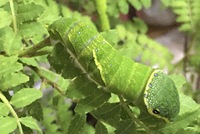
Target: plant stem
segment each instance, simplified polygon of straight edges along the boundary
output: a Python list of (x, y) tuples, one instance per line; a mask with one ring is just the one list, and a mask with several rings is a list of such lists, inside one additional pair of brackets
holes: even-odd
[(42, 80), (42, 84), (40, 88), (41, 91), (42, 89), (45, 85), (45, 81), (58, 91), (60, 94), (60, 95), (65, 96), (65, 93), (61, 90), (63, 89), (59, 89), (61, 88), (57, 85), (56, 81), (55, 83), (49, 80), (48, 77), (47, 77), (43, 74), (41, 69), (38, 67), (39, 68), (33, 67), (30, 66), (30, 68), (38, 74), (38, 75)]
[(128, 114), (131, 118), (133, 120), (139, 125), (145, 129), (146, 131), (147, 132), (151, 133), (151, 130), (147, 127), (141, 122), (137, 119), (131, 111), (130, 109), (121, 96), (118, 96), (120, 101), (121, 102), (123, 107)]
[(51, 46), (50, 45), (49, 41), (50, 42), (49, 38), (47, 38), (41, 42), (37, 44), (32, 46), (33, 47), (29, 47), (28, 49), (23, 50), (19, 52), (18, 53), (19, 57), (31, 57), (32, 55), (36, 55), (36, 52), (41, 49), (47, 46)]
[(106, 12), (107, 7), (106, 2), (106, 0), (94, 0), (96, 1), (96, 5), (97, 11), (98, 12), (101, 24), (101, 30), (104, 31), (111, 29), (110, 28), (109, 20)]
[(9, 0), (10, 8), (11, 8), (12, 20), (14, 32), (17, 33), (17, 24), (16, 17), (15, 13), (13, 0)]
[(6, 97), (5, 97), (1, 91), (0, 92), (0, 99), (5, 103), (3, 104), (7, 104), (6, 105), (9, 109), (11, 113), (16, 120), (19, 130), (20, 134), (23, 134), (23, 132), (21, 124), (19, 120), (19, 117), (18, 116), (11, 105), (10, 104)]

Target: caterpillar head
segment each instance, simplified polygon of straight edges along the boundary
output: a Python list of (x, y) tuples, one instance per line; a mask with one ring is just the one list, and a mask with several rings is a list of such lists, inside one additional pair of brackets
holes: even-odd
[(159, 70), (155, 70), (151, 75), (147, 83), (147, 85), (144, 92), (144, 101), (146, 106), (149, 113), (157, 117), (157, 118), (161, 118), (165, 120), (167, 122), (173, 121), (176, 116), (178, 115), (180, 107), (179, 97), (178, 92), (173, 81), (165, 74), (161, 71)]

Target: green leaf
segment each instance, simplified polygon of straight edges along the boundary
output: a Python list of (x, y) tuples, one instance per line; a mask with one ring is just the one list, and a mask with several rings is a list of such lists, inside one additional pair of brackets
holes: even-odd
[(16, 73), (10, 73), (2, 76), (0, 80), (0, 86), (2, 91), (5, 91), (22, 83), (24, 83), (28, 81), (29, 79), (29, 77), (24, 74), (20, 72)]
[[(145, 24), (139, 19), (134, 19), (134, 23), (126, 23), (126, 25), (117, 25), (116, 30), (117, 28), (119, 39), (119, 44), (114, 47), (119, 51), (125, 56), (129, 58), (133, 59), (144, 64), (151, 65), (157, 65), (161, 68), (167, 67), (166, 66), (167, 64), (170, 69), (171, 65), (170, 61), (172, 60), (172, 56), (168, 49), (155, 41), (151, 39), (145, 35), (147, 28)], [(145, 33), (143, 34), (138, 34), (138, 32), (141, 33)], [(148, 57), (151, 55), (151, 58)]]
[(9, 1), (7, 0), (1, 0), (0, 3), (0, 7), (7, 3)]
[(167, 124), (166, 126), (160, 129), (161, 132), (168, 133), (176, 133), (178, 130), (186, 128), (186, 127), (194, 121), (196, 120), (196, 116), (197, 118), (200, 114), (200, 106), (196, 103), (189, 97), (182, 94), (180, 94), (180, 102), (181, 102), (179, 115), (178, 116), (176, 120), (175, 121), (175, 122)]
[[(193, 99), (188, 96), (185, 95), (181, 93), (179, 94), (180, 98), (180, 105), (181, 103), (180, 108), (179, 116), (181, 116), (185, 114), (187, 114), (191, 112), (192, 113), (196, 111), (197, 112), (196, 110), (200, 108), (200, 104), (199, 106)], [(200, 112), (199, 110), (198, 112)]]
[[(0, 28), (2, 28), (6, 26), (9, 26), (11, 24), (12, 20), (11, 15), (6, 11), (0, 8), (0, 14), (1, 18), (4, 18), (2, 19), (1, 19), (0, 24)], [(1, 5), (1, 4), (0, 3), (0, 5)]]
[(173, 11), (176, 15), (177, 17), (176, 21), (179, 22), (180, 22), (179, 30), (186, 32), (190, 34), (193, 33), (199, 29), (199, 15), (200, 11), (199, 6), (199, 1), (192, 0), (190, 1), (183, 0), (181, 1), (170, 1), (169, 6), (170, 7), (171, 7)]
[(118, 35), (117, 31), (112, 29), (112, 30), (102, 32), (100, 33), (113, 47), (116, 43), (117, 44), (118, 39)]
[(184, 24), (179, 27), (180, 31), (190, 31), (192, 28), (193, 27), (189, 24)]
[(139, 10), (143, 7), (142, 6), (139, 0), (128, 0), (129, 3), (138, 10)]
[[(53, 0), (49, 1), (48, 0), (48, 4), (42, 4), (43, 8), (44, 6), (44, 11), (42, 15), (41, 14), (37, 20), (43, 24), (50, 24), (61, 17), (60, 15), (61, 11), (60, 10), (68, 15), (69, 15), (69, 11), (70, 13), (69, 9), (68, 8), (67, 9), (65, 5), (60, 5), (58, 6), (56, 2), (57, 1), (51, 1)], [(62, 6), (64, 6), (64, 8), (61, 9)], [(68, 10), (68, 11), (65, 12), (64, 10)]]
[(9, 113), (10, 112), (8, 108), (5, 103), (0, 102), (0, 117), (5, 116), (7, 116)]
[(95, 126), (96, 129), (95, 134), (108, 134), (107, 128), (106, 128), (99, 120)]
[[(117, 6), (118, 2), (119, 1), (107, 1), (107, 5), (108, 5), (107, 11), (109, 15), (115, 17), (113, 18), (118, 18), (119, 16), (119, 10)], [(110, 5), (110, 6), (109, 7), (109, 5)]]
[(22, 64), (21, 64), (17, 62), (18, 58), (17, 56), (5, 57), (1, 55), (0, 56), (0, 64), (1, 62), (0, 71), (0, 77), (2, 77), (4, 75), (8, 74), (12, 72), (16, 72), (22, 69), (23, 68)]
[(95, 132), (95, 130), (93, 126), (89, 124), (86, 123), (84, 126), (83, 130), (80, 132), (83, 134), (94, 134)]
[(128, 5), (127, 1), (123, 0), (119, 0), (121, 1), (118, 1), (118, 5), (119, 9), (120, 10), (122, 14), (127, 14), (129, 9), (129, 5)]
[(142, 4), (145, 8), (149, 8), (151, 5), (152, 1), (150, 0), (140, 0)]
[(174, 6), (172, 7), (180, 7), (178, 8), (183, 7), (187, 7), (187, 3), (184, 1), (173, 1), (172, 5)]
[(122, 25), (117, 25), (116, 28), (117, 36), (118, 36), (120, 40), (125, 40), (126, 34), (126, 30), (124, 26)]
[(10, 103), (17, 108), (24, 107), (30, 104), (36, 100), (42, 97), (42, 92), (36, 89), (32, 88), (24, 88), (14, 94), (12, 98), (11, 99)]
[(170, 4), (172, 0), (161, 0), (162, 4), (166, 7), (168, 7)]
[(35, 101), (25, 108), (26, 110), (29, 114), (30, 115), (34, 118), (39, 121), (42, 121), (43, 119), (43, 110), (44, 106), (43, 108), (42, 105), (40, 101), (40, 100), (36, 101)]
[(0, 86), (2, 91), (8, 90), (8, 89), (16, 86), (22, 83), (24, 83), (28, 81), (29, 79), (29, 77), (24, 74), (20, 72), (17, 71), (21, 71), (19, 70), (23, 69), (23, 67), (21, 63), (17, 62), (18, 58), (19, 57), (14, 56), (8, 57), (0, 56), (0, 64), (1, 62), (0, 71)]
[[(189, 64), (189, 66), (191, 66), (195, 68), (195, 70), (197, 70), (197, 72), (200, 72), (200, 68), (199, 67), (200, 66), (200, 54), (197, 53), (197, 54), (194, 55), (189, 55), (189, 58), (188, 58), (188, 64)], [(197, 37), (198, 38), (197, 40), (199, 39), (199, 37)], [(198, 41), (197, 41), (198, 42)], [(198, 50), (197, 50), (198, 51)]]
[(141, 33), (145, 33), (143, 34), (147, 33), (148, 29), (148, 28), (144, 21), (138, 18), (133, 18), (134, 23), (132, 24), (135, 28), (136, 30), (137, 28), (137, 32)]
[(5, 27), (1, 29), (0, 30), (0, 52), (2, 52), (2, 51), (9, 55), (14, 54), (18, 51), (22, 49), (23, 47), (21, 42), (21, 38), (18, 34), (14, 33), (12, 29), (9, 27)]
[(69, 80), (65, 79), (61, 76), (53, 72), (41, 67), (38, 67), (37, 70), (39, 75), (47, 80), (61, 91), (65, 92), (67, 89), (69, 84)]
[(54, 134), (56, 134), (60, 128), (60, 127), (59, 125), (54, 123), (57, 120), (55, 114), (54, 114), (55, 112), (52, 108), (46, 107), (43, 108), (43, 113), (44, 119), (42, 123), (42, 126), (43, 124), (45, 131), (46, 129), (45, 133), (50, 134), (56, 133)]
[(83, 128), (86, 121), (86, 115), (82, 114), (84, 115), (80, 115), (76, 114), (70, 123), (70, 126), (69, 126), (67, 134), (81, 134), (81, 132)]
[(136, 133), (135, 129), (136, 130), (135, 124), (133, 120), (121, 120), (123, 121), (119, 121), (121, 122), (119, 123), (117, 128), (115, 132), (115, 134), (132, 134)]
[(24, 3), (20, 5), (19, 6), (17, 10), (17, 16), (16, 18), (18, 19), (18, 23), (22, 23), (22, 22), (35, 20), (37, 18), (44, 12), (44, 8), (40, 5), (33, 3), (28, 3), (26, 4)]
[(173, 74), (174, 75), (169, 75), (169, 77), (173, 80), (175, 84), (177, 89), (180, 90), (182, 86), (186, 83), (186, 80), (184, 76), (180, 74), (179, 75)]
[[(69, 78), (73, 78), (81, 74), (82, 72), (82, 71), (74, 66), (74, 64), (72, 64), (72, 59), (69, 57), (71, 57), (66, 51), (65, 47), (60, 43), (59, 43), (57, 44), (56, 44), (52, 52), (49, 56), (48, 59), (51, 65), (56, 71), (58, 73), (62, 75), (63, 77), (68, 79)], [(66, 58), (63, 58), (64, 57)]]
[(71, 110), (69, 110), (73, 104), (69, 102), (66, 102), (66, 97), (61, 97), (60, 95), (56, 96), (59, 98), (57, 105), (56, 103), (57, 110), (56, 108), (57, 116), (57, 120), (59, 120), (59, 124), (61, 128), (63, 131), (63, 133), (66, 133), (69, 125), (70, 124), (70, 120), (72, 120), (73, 115), (73, 111)]
[(110, 97), (110, 93), (103, 91), (102, 92), (100, 88), (99, 90), (97, 90), (95, 95), (93, 94), (94, 95), (89, 95), (89, 96), (83, 99), (78, 102), (76, 108), (75, 107), (75, 112), (79, 113), (80, 114), (87, 113), (97, 108), (107, 101), (108, 101), (108, 100), (111, 96)]
[(97, 90), (100, 90), (97, 87), (97, 85), (90, 81), (88, 79), (86, 75), (82, 75), (78, 77), (70, 83), (70, 84), (67, 91), (66, 92), (67, 97), (68, 97), (74, 100), (84, 98), (89, 95), (93, 95), (93, 94), (95, 95)]
[(34, 57), (28, 58), (23, 57), (25, 58), (20, 58), (20, 61), (25, 64), (31, 66), (38, 67), (38, 63), (36, 61)]
[(38, 130), (41, 134), (42, 134), (42, 132), (39, 126), (38, 125), (36, 120), (31, 117), (25, 116), (27, 117), (21, 117), (19, 120), (22, 124), (32, 129)]
[[(137, 42), (140, 43), (138, 44), (143, 46), (143, 50), (141, 60), (141, 62), (153, 65), (156, 64), (158, 64), (160, 68), (163, 68), (167, 66), (165, 65), (169, 65), (168, 67), (170, 67), (170, 62), (172, 60), (172, 56), (168, 49), (155, 41), (151, 39), (144, 34), (140, 34), (139, 36), (138, 34)], [(152, 53), (156, 55), (154, 57), (153, 55), (150, 59), (149, 56), (153, 54)], [(161, 52), (163, 53), (160, 53)]]
[(10, 117), (1, 117), (0, 120), (0, 128), (1, 134), (6, 134), (10, 133), (16, 129), (17, 127), (17, 123), (15, 119)]
[(40, 42), (46, 37), (49, 35), (45, 26), (42, 24), (38, 22), (30, 22), (28, 23), (23, 23), (23, 25), (20, 25), (19, 28), (19, 34), (27, 40), (31, 40), (32, 42), (32, 44), (36, 44)]
[(117, 125), (120, 120), (119, 115), (120, 115), (121, 107), (119, 103), (106, 103), (102, 105), (102, 106), (91, 112), (93, 116), (99, 120), (101, 120), (109, 124), (109, 125), (116, 126), (117, 126)]

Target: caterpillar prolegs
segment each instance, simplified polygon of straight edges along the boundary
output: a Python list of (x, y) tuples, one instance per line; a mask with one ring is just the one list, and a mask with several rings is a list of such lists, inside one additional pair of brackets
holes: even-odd
[(116, 50), (98, 33), (96, 29), (87, 25), (83, 22), (77, 20), (75, 19), (63, 18), (56, 21), (51, 25), (49, 27), (49, 32), (51, 37), (55, 39), (60, 41), (64, 46), (66, 46), (70, 53), (74, 55), (84, 70), (91, 74), (92, 79), (93, 79), (99, 84), (105, 86), (107, 91), (115, 94), (120, 95), (129, 100), (133, 101), (143, 94), (144, 98), (144, 102), (146, 106), (149, 113), (153, 115), (166, 121), (172, 121), (178, 115), (180, 107), (179, 100), (179, 96), (177, 90), (173, 81), (165, 74), (159, 70), (155, 70), (150, 67), (137, 63), (126, 57), (121, 54)]

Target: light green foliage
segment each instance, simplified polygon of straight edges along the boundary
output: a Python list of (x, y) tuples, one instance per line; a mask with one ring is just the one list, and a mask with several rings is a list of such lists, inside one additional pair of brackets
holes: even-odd
[(39, 66), (36, 70), (39, 76), (45, 79), (53, 86), (59, 90), (60, 93), (61, 91), (64, 95), (64, 93), (67, 89), (69, 84), (69, 80), (64, 79), (64, 78), (57, 74), (44, 68), (39, 68)]
[(0, 112), (1, 110), (0, 116), (7, 116), (9, 114), (9, 110), (7, 106), (5, 106), (7, 105), (1, 102), (0, 105)]
[(76, 114), (70, 123), (69, 127), (68, 132), (67, 134), (71, 134), (75, 133), (80, 134), (83, 129), (86, 119), (86, 116), (84, 115), (80, 115)]
[(2, 134), (6, 134), (10, 133), (16, 129), (17, 128), (17, 124), (14, 118), (8, 117), (1, 117), (0, 120), (1, 123), (0, 128)]
[(21, 43), (20, 45), (21, 38), (18, 34), (14, 33), (12, 29), (9, 27), (7, 26), (0, 29), (0, 44), (1, 44), (0, 48), (0, 52), (4, 52), (9, 55), (14, 54), (18, 51), (22, 49), (23, 47)]
[(180, 90), (182, 87), (186, 82), (185, 76), (184, 78), (180, 73), (179, 75), (175, 74), (172, 75), (169, 75), (170, 79), (172, 79), (176, 85), (176, 87), (181, 93), (181, 90)]
[(0, 28), (7, 26), (9, 26), (11, 23), (12, 22), (10, 14), (6, 11), (2, 9), (0, 9), (0, 17), (1, 15), (3, 19), (4, 18), (0, 23)]
[(28, 81), (29, 80), (28, 76), (24, 74), (21, 72), (22, 68), (23, 68), (21, 63), (17, 62), (18, 58), (15, 56), (8, 57), (0, 56), (0, 64), (1, 62), (0, 71), (1, 69), (0, 74), (0, 78), (1, 76), (0, 83), (0, 89), (3, 91), (5, 91), (22, 83), (24, 83)]
[(42, 95), (41, 91), (37, 90), (33, 88), (24, 88), (14, 94), (13, 97), (12, 97), (10, 102), (11, 104), (12, 105), (17, 108), (21, 108), (26, 106), (30, 104), (37, 99), (41, 98), (42, 96)]
[(8, 1), (9, 0), (3, 0), (0, 2), (0, 6), (1, 6), (5, 5)]
[(42, 132), (39, 126), (38, 125), (36, 120), (31, 117), (23, 117), (18, 120), (24, 125), (32, 129), (38, 130), (40, 134), (42, 134)]
[[(151, 5), (151, 0), (119, 0), (115, 1), (111, 0), (108, 0), (106, 1), (107, 5), (107, 12), (109, 16), (115, 18), (119, 17), (120, 14), (127, 14), (130, 8), (130, 5), (137, 9), (138, 10), (142, 9), (143, 7), (145, 8), (149, 8)], [(79, 10), (79, 11), (83, 10), (87, 10), (85, 12), (89, 14), (94, 14), (94, 13), (97, 9), (98, 8), (96, 3), (94, 2), (96, 1), (85, 1), (85, 2), (78, 0), (74, 0), (72, 1), (67, 1), (66, 3), (69, 5), (76, 5), (76, 7), (71, 7)]]
[(130, 4), (138, 10), (139, 10), (143, 7), (147, 8), (151, 6), (151, 0), (127, 0)]
[[(1, 118), (0, 133), (4, 134), (11, 133), (33, 133), (33, 130), (37, 130), (37, 131), (42, 133), (41, 128), (37, 123), (40, 119), (42, 122), (43, 118), (42, 112), (43, 108), (39, 99), (43, 96), (42, 91), (37, 89), (33, 88), (34, 84), (39, 80), (47, 79), (47, 83), (45, 87), (43, 82), (41, 85), (41, 90), (47, 86), (51, 85), (61, 89), (63, 93), (67, 88), (68, 84), (68, 80), (64, 79), (57, 74), (39, 67), (41, 64), (41, 62), (47, 61), (45, 56), (37, 57), (33, 57), (27, 58), (30, 56), (38, 56), (47, 54), (52, 47), (45, 47), (49, 44), (41, 41), (49, 36), (45, 25), (56, 20), (59, 16), (59, 8), (54, 1), (48, 1), (48, 5), (53, 5), (49, 7), (45, 1), (41, 0), (36, 2), (34, 1), (12, 1), (2, 0), (0, 3), (1, 6), (0, 11), (1, 20), (0, 25), (0, 71), (0, 100), (2, 101), (0, 107), (1, 108), (0, 112)], [(49, 15), (49, 12), (53, 12)], [(37, 46), (36, 44), (40, 42)], [(40, 72), (43, 73), (36, 74)]]
[(38, 5), (34, 3), (23, 3), (19, 5), (17, 9), (17, 15), (16, 13), (17, 17), (16, 15), (17, 21), (18, 23), (27, 22), (25, 21), (35, 20), (37, 18), (43, 13), (44, 9), (41, 5)]
[(198, 55), (190, 55), (189, 64), (190, 66), (194, 67), (194, 69), (198, 72), (200, 72), (200, 67), (199, 69), (200, 63), (200, 55), (196, 54)]
[(199, 26), (199, 18), (200, 8), (199, 10), (200, 2), (197, 0), (189, 0), (191, 1), (185, 0), (179, 0), (175, 1), (170, 1), (172, 2), (167, 4), (167, 5), (172, 8), (174, 13), (178, 15), (177, 19), (176, 21), (181, 23), (181, 26), (178, 28), (182, 31), (190, 33), (195, 32), (196, 30)]
[(107, 0), (108, 8), (108, 15), (110, 15), (110, 16), (115, 18), (119, 17), (119, 13), (126, 14), (128, 13), (129, 9), (129, 5), (130, 5), (137, 9), (138, 10), (142, 9), (143, 7), (147, 8), (151, 6), (151, 0), (119, 0), (117, 1)]
[[(116, 29), (119, 37), (117, 42), (119, 43), (114, 47), (117, 49), (124, 55), (133, 59), (136, 61), (146, 64), (154, 65), (159, 64), (157, 65), (161, 68), (167, 67), (165, 66), (168, 65), (168, 68), (171, 69), (171, 66), (169, 62), (171, 61), (172, 57), (168, 49), (162, 46), (158, 43), (146, 36), (146, 25), (143, 25), (143, 22), (140, 21), (135, 19), (136, 23), (127, 23), (125, 26), (125, 27), (122, 25), (117, 25)], [(150, 58), (149, 59), (149, 55), (153, 55), (151, 54), (155, 55)], [(163, 51), (162, 52), (162, 53), (159, 52)], [(142, 57), (141, 55), (142, 52)]]
[[(107, 0), (107, 10), (103, 9), (97, 16), (97, 4), (93, 1), (69, 0), (62, 4), (54, 0), (0, 0), (0, 100), (0, 134), (6, 134), (11, 133), (28, 134), (32, 133), (59, 134), (83, 133), (88, 134), (105, 134), (124, 133), (128, 134), (137, 133), (141, 134), (146, 133), (160, 134), (179, 133), (185, 134), (190, 133), (200, 133), (200, 112), (199, 101), (200, 92), (193, 87), (191, 83), (187, 82), (181, 74), (183, 68), (182, 63), (188, 60), (186, 71), (190, 73), (190, 81), (195, 82), (196, 75), (199, 73), (199, 53), (200, 49), (199, 44), (199, 1), (191, 0), (190, 1), (184, 0), (175, 1), (171, 0), (162, 0), (164, 7), (170, 7), (177, 16), (177, 20), (180, 24), (179, 29), (185, 32), (191, 39), (186, 56), (183, 61), (176, 64), (176, 69), (171, 63), (172, 56), (168, 50), (160, 44), (147, 36), (148, 26), (135, 15), (133, 20), (127, 17), (125, 22), (117, 17), (127, 14), (133, 7), (136, 10), (151, 7), (151, 0)], [(167, 68), (172, 73), (176, 72), (178, 75), (170, 75), (176, 86), (179, 91), (180, 103), (180, 112), (176, 119), (173, 123), (166, 123), (162, 120), (156, 118), (148, 113), (142, 99), (135, 102), (136, 106), (128, 99), (126, 100), (113, 94), (102, 90), (106, 87), (97, 86), (95, 82), (87, 78), (92, 74), (82, 71), (77, 63), (75, 58), (67, 52), (67, 48), (62, 43), (50, 41), (47, 27), (55, 21), (63, 17), (75, 18), (82, 21), (87, 24), (98, 32), (102, 24), (99, 23), (102, 11), (108, 18), (107, 22), (112, 29), (100, 31), (102, 36), (116, 49), (123, 55), (133, 60), (150, 66), (157, 65), (161, 68)], [(92, 37), (80, 34), (80, 36), (84, 41)], [(127, 75), (120, 75), (119, 80), (127, 77)], [(124, 67), (122, 69), (128, 73), (128, 68)], [(81, 62), (89, 64), (88, 60)], [(104, 64), (99, 59), (97, 63)], [(191, 97), (184, 95), (187, 92)], [(95, 117), (90, 120), (90, 116)]]

